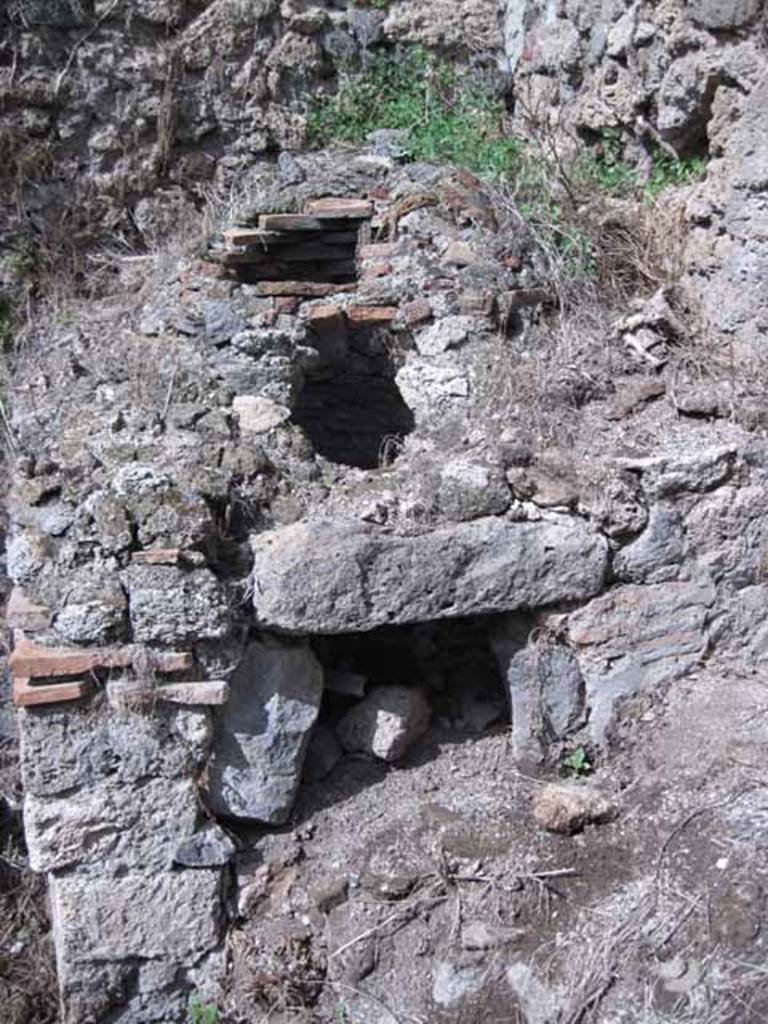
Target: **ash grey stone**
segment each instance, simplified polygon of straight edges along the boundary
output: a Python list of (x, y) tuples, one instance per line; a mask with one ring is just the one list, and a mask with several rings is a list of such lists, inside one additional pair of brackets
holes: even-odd
[(174, 854), (175, 863), (187, 867), (201, 868), (220, 867), (226, 865), (234, 855), (236, 851), (235, 843), (220, 825), (214, 823), (210, 823), (181, 843)]
[(300, 184), (306, 180), (306, 173), (297, 159), (290, 153), (286, 151), (282, 151), (279, 155), (277, 161), (279, 179), (283, 185), (292, 186)]
[(257, 620), (265, 626), (303, 634), (363, 631), (380, 626), (539, 607), (557, 602), (584, 599), (600, 591), (607, 566), (607, 542), (579, 519), (549, 514), (538, 522), (516, 523), (489, 517), (414, 536), (398, 536), (356, 523), (325, 521), (298, 523), (251, 537), (254, 560), (254, 604)]
[(215, 813), (236, 818), (279, 824), (287, 820), (300, 779), (304, 759), (312, 728), (316, 721), (323, 690), (323, 670), (308, 645), (253, 642), (247, 649), (242, 661), (230, 680), (230, 697), (218, 720), (206, 781), (209, 806)]
[(131, 624), (135, 641), (142, 643), (156, 642), (171, 645), (190, 643), (198, 639), (225, 638), (231, 629), (229, 609), (223, 589), (211, 571), (207, 569), (184, 571), (172, 566), (143, 566), (135, 565), (124, 571), (123, 581), (128, 593)]
[(233, 337), (247, 328), (245, 321), (228, 300), (218, 300), (212, 299), (204, 302), (203, 307), (204, 325), (206, 340), (209, 344), (218, 347), (230, 343)]
[(130, 958), (177, 958), (181, 963), (185, 958), (199, 956), (218, 945), (221, 910), (221, 872), (215, 868), (151, 874), (134, 873), (118, 876), (49, 875), (53, 931), (59, 969), (64, 985), (78, 966), (104, 961), (119, 961)]
[(732, 30), (748, 24), (756, 18), (762, 5), (762, 0), (691, 0), (685, 6), (685, 12), (696, 23), (707, 28), (717, 30)]
[(107, 862), (112, 870), (170, 870), (177, 846), (193, 832), (198, 811), (198, 802), (195, 784), (191, 778), (167, 779), (159, 776), (128, 787), (109, 778), (73, 792), (51, 797), (42, 797), (27, 793), (24, 805), (25, 835), (33, 871), (49, 871), (85, 865), (94, 870), (102, 870)]
[(509, 508), (512, 500), (511, 491), (500, 468), (488, 466), (468, 458), (451, 459), (442, 467), (437, 497), (440, 510), (448, 519), (460, 522), (503, 513)]
[(584, 716), (584, 683), (576, 654), (564, 644), (532, 641), (532, 621), (516, 616), (511, 616), (498, 625), (491, 638), (492, 647), (507, 687), (511, 713), (513, 750), (516, 760), (538, 762), (550, 742), (560, 740), (582, 723)]
[(56, 705), (22, 710), (18, 714), (22, 751), (22, 779), (26, 793), (42, 797), (65, 794), (79, 787), (90, 788), (108, 780), (127, 789), (153, 777), (169, 780), (187, 777), (201, 769), (211, 741), (210, 715), (207, 709), (178, 708), (165, 705), (154, 707), (152, 716), (130, 712), (116, 713), (103, 706), (97, 709), (79, 706), (64, 710)]
[(486, 964), (472, 963), (457, 963), (449, 961), (441, 961), (435, 967), (433, 973), (432, 999), (436, 1005), (445, 1009), (451, 1009), (480, 991), (487, 979), (488, 971)]
[(389, 762), (399, 760), (408, 749), (428, 728), (432, 712), (422, 692), (414, 687), (400, 686), (377, 686), (342, 718), (336, 728), (336, 734), (346, 751), (364, 753)]
[(684, 533), (682, 511), (673, 504), (659, 502), (651, 507), (646, 528), (638, 538), (618, 551), (614, 557), (613, 568), (616, 578), (628, 582), (662, 582), (676, 578), (684, 553)]
[(464, 315), (457, 315), (443, 318), (418, 333), (415, 340), (418, 352), (425, 356), (434, 356), (445, 352), (450, 349), (457, 348), (466, 342), (472, 332), (477, 330), (478, 322), (475, 317)]
[(710, 578), (704, 577), (695, 580), (641, 585), (629, 584), (613, 588), (569, 615), (568, 634), (571, 645), (576, 651), (586, 687), (586, 699), (590, 710), (589, 729), (596, 742), (604, 742), (618, 699), (647, 691), (685, 675), (702, 659), (709, 647), (708, 625), (717, 594)]
[(731, 474), (735, 466), (737, 454), (735, 447), (718, 445), (706, 447), (681, 453), (664, 454), (642, 459), (621, 461), (622, 466), (640, 474), (642, 486), (648, 496), (658, 498), (685, 492), (699, 493), (708, 491), (723, 484)]
[(85, 570), (74, 571), (68, 581), (68, 593), (64, 603), (55, 616), (53, 626), (56, 633), (68, 643), (101, 643), (122, 638), (127, 620), (127, 603), (125, 594), (117, 578), (91, 565)]

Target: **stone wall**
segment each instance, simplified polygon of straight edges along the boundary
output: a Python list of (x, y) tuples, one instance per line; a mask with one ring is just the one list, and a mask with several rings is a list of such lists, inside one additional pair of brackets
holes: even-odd
[[(481, 625), (508, 695), (513, 757), (534, 769), (569, 741), (605, 745), (643, 700), (693, 669), (714, 651), (765, 658), (765, 441), (732, 422), (689, 419), (659, 399), (658, 370), (648, 368), (640, 407), (621, 398), (638, 392), (638, 365), (629, 348), (606, 386), (580, 408), (566, 405), (574, 440), (572, 457), (532, 431), (528, 406), (501, 401), (493, 386), (503, 374), (522, 379), (549, 298), (532, 238), (467, 173), (378, 163), (363, 155), (299, 157), (302, 182), (290, 186), (271, 173), (261, 194), (272, 225), (322, 231), (319, 211), (275, 215), (276, 202), (292, 210), (318, 201), (337, 220), (350, 198), (328, 195), (342, 159), (364, 211), (353, 282), (285, 279), (249, 282), (247, 227), (212, 244), (208, 262), (183, 261), (168, 276), (152, 277), (121, 303), (92, 304), (74, 327), (49, 327), (20, 366), (14, 416), (17, 448), (8, 547), (15, 649), (11, 660), (23, 744), (27, 837), (33, 866), (49, 876), (65, 1022), (182, 1020), (191, 991), (215, 998), (226, 975), (224, 941), (237, 893), (231, 891), (232, 824), (289, 822), (306, 757), (320, 774), (345, 750), (397, 761), (424, 732), (441, 699), (425, 677), (417, 686), (339, 677), (339, 665), (323, 663), (323, 636), (374, 636), (377, 630), (463, 620)], [(393, 438), (376, 466), (322, 457), (297, 414), (307, 381), (344, 366), (372, 366), (382, 350), (393, 360), (393, 381), (412, 414), (412, 430)], [(358, 701), (336, 726), (318, 718), (324, 693), (339, 689)], [(642, 453), (616, 454), (638, 424), (658, 439)], [(344, 390), (330, 396), (329, 416), (343, 414)], [(478, 720), (494, 720), (499, 710), (480, 701)]]

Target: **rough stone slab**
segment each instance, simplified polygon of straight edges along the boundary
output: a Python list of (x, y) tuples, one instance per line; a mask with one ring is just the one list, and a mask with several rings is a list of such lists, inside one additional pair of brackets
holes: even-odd
[(231, 679), (231, 698), (218, 721), (206, 778), (209, 804), (215, 813), (238, 818), (280, 824), (288, 817), (300, 779), (309, 737), (317, 717), (323, 690), (323, 670), (309, 647), (302, 644), (255, 643), (249, 645), (243, 659)]
[(241, 432), (245, 434), (258, 434), (267, 432), (285, 423), (291, 417), (291, 410), (263, 396), (244, 395), (234, 397), (232, 409), (238, 418)]
[(29, 679), (14, 677), (12, 691), (14, 705), (18, 707), (28, 707), (79, 700), (90, 695), (93, 691), (93, 685), (88, 681), (65, 682), (52, 685), (30, 685)]
[(177, 847), (193, 834), (199, 810), (197, 788), (192, 778), (169, 779), (158, 777), (128, 787), (109, 778), (76, 791), (45, 798), (31, 793), (25, 795), (24, 810), (25, 835), (33, 871), (48, 871), (86, 865), (102, 871), (108, 862), (110, 870), (170, 870)]
[(24, 630), (30, 632), (36, 632), (48, 629), (51, 623), (52, 617), (50, 609), (45, 606), (32, 602), (19, 587), (13, 587), (6, 609), (6, 621), (9, 628)]
[(549, 742), (560, 740), (583, 721), (584, 705), (584, 684), (576, 655), (567, 645), (541, 641), (532, 643), (532, 635), (535, 625), (528, 617), (510, 616), (498, 624), (491, 638), (492, 647), (507, 687), (511, 714), (513, 752), (516, 760), (539, 763)]
[(213, 735), (208, 709), (161, 704), (153, 709), (152, 715), (124, 710), (116, 713), (106, 705), (96, 708), (89, 704), (22, 709), (18, 715), (22, 754), (22, 776), (25, 792), (41, 796), (51, 796), (97, 785), (107, 779), (129, 788), (153, 777), (166, 779), (187, 778), (202, 767)]
[(226, 865), (234, 855), (236, 851), (235, 843), (219, 824), (212, 822), (183, 842), (176, 851), (174, 858), (175, 863), (183, 866), (196, 868), (205, 867), (220, 867)]
[(586, 687), (586, 703), (590, 710), (589, 726), (595, 741), (603, 742), (617, 699), (648, 690), (685, 675), (701, 660), (709, 646), (707, 626), (716, 595), (714, 585), (708, 577), (696, 580), (643, 585), (631, 584), (615, 587), (568, 616), (568, 639), (576, 648)]
[(219, 941), (221, 875), (217, 868), (151, 874), (133, 873), (119, 877), (95, 877), (86, 875), (48, 876), (54, 937), (60, 978), (65, 985), (79, 966), (102, 961), (173, 957), (180, 968), (184, 958), (200, 955), (214, 948)]
[(260, 296), (289, 296), (312, 297), (324, 297), (347, 292), (354, 288), (354, 284), (338, 284), (327, 282), (299, 281), (281, 281), (262, 281), (255, 284), (256, 294)]
[(303, 634), (364, 631), (380, 626), (539, 607), (562, 601), (583, 600), (600, 591), (607, 567), (607, 542), (576, 517), (552, 516), (537, 522), (514, 523), (492, 517), (440, 528), (420, 536), (400, 537), (357, 523), (322, 521), (295, 524), (251, 537), (254, 560), (254, 604), (257, 620), (265, 626)]
[(149, 662), (154, 670), (161, 673), (167, 673), (186, 670), (192, 666), (192, 657), (191, 653), (149, 651), (137, 645), (128, 645), (120, 647), (82, 649), (45, 647), (18, 636), (8, 664), (17, 678), (52, 678), (86, 674), (98, 668), (126, 668), (138, 661)]
[(207, 569), (186, 571), (170, 566), (132, 565), (121, 574), (130, 599), (130, 616), (134, 639), (142, 643), (184, 644), (206, 639), (220, 639), (226, 636), (231, 626), (228, 604), (223, 589), (213, 573)]

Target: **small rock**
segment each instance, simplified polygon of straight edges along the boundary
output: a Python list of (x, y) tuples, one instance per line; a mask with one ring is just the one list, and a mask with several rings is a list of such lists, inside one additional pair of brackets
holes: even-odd
[(461, 267), (473, 265), (479, 261), (477, 255), (468, 243), (460, 240), (450, 243), (443, 256), (442, 263), (446, 266)]
[(289, 186), (293, 186), (301, 184), (306, 178), (305, 172), (299, 163), (293, 155), (286, 151), (284, 151), (279, 154), (277, 163), (280, 182), (284, 185)]
[(715, 385), (701, 385), (685, 389), (676, 395), (676, 407), (678, 412), (688, 416), (715, 417), (726, 415), (728, 410), (727, 403), (723, 403), (722, 389), (718, 389)]
[(235, 853), (235, 844), (223, 829), (215, 823), (211, 823), (182, 843), (177, 850), (174, 856), (174, 862), (185, 867), (214, 867), (226, 865)]
[(236, 396), (233, 402), (233, 409), (238, 417), (242, 434), (253, 434), (264, 433), (286, 422), (291, 414), (290, 410), (267, 398), (248, 395)]
[(437, 1005), (446, 1008), (451, 1008), (479, 991), (483, 986), (487, 972), (486, 968), (479, 964), (460, 964), (444, 961), (437, 964), (433, 976), (433, 985), (432, 998)]
[(457, 316), (448, 316), (437, 322), (420, 333), (416, 340), (416, 346), (421, 355), (438, 355), (450, 349), (459, 347), (466, 341), (476, 323), (475, 319), (471, 316)]
[(367, 753), (386, 761), (394, 761), (403, 756), (410, 745), (428, 729), (431, 714), (430, 707), (420, 690), (411, 687), (401, 686), (380, 686), (373, 689), (368, 696), (348, 712), (337, 726), (337, 735), (345, 750)]
[(346, 878), (335, 878), (312, 891), (313, 902), (320, 912), (326, 914), (347, 901), (349, 885)]
[(521, 937), (524, 931), (517, 929), (501, 928), (480, 920), (468, 921), (462, 929), (461, 937), (462, 947), (468, 951), (483, 951), (497, 948), (510, 943)]
[(559, 784), (551, 784), (546, 786), (535, 795), (533, 803), (534, 819), (539, 826), (549, 831), (570, 835), (582, 830), (586, 824), (599, 824), (611, 821), (618, 815), (618, 808), (609, 798), (595, 790), (582, 786)]

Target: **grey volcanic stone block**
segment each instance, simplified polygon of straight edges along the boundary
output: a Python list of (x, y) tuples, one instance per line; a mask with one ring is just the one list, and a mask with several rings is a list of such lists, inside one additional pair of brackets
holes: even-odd
[(547, 742), (562, 739), (582, 721), (584, 710), (584, 683), (577, 658), (573, 651), (565, 644), (531, 641), (532, 623), (521, 616), (511, 616), (499, 624), (491, 638), (493, 650), (507, 686), (511, 713), (513, 751), (517, 760), (539, 762)]
[(647, 691), (685, 675), (703, 658), (709, 648), (708, 625), (716, 596), (715, 587), (708, 577), (695, 580), (642, 585), (630, 584), (613, 588), (568, 616), (568, 632), (571, 645), (576, 649), (586, 686), (586, 699), (590, 712), (589, 726), (594, 740), (602, 742), (612, 718), (615, 705), (620, 698)]
[(219, 870), (204, 869), (152, 874), (132, 873), (121, 877), (49, 876), (54, 936), (60, 973), (65, 986), (69, 970), (78, 964), (138, 958), (184, 957), (205, 952), (215, 947), (219, 940), (221, 874)]
[(370, 694), (351, 709), (337, 725), (337, 734), (345, 749), (369, 754), (386, 761), (395, 761), (404, 755), (411, 744), (428, 729), (432, 710), (419, 689), (403, 686), (380, 686), (373, 689)]
[(607, 542), (577, 518), (552, 515), (537, 522), (514, 523), (491, 517), (437, 529), (419, 536), (395, 536), (359, 524), (322, 521), (296, 524), (254, 536), (254, 603), (257, 620), (266, 626), (302, 634), (363, 631), (385, 624), (398, 624), (539, 607), (559, 602), (586, 599), (600, 590), (606, 573)]
[(317, 717), (323, 690), (323, 673), (320, 664), (307, 646), (256, 642), (249, 645), (244, 657), (230, 681), (230, 698), (218, 721), (207, 776), (208, 800), (213, 812), (230, 817), (282, 824), (288, 817), (300, 778), (309, 737)]

